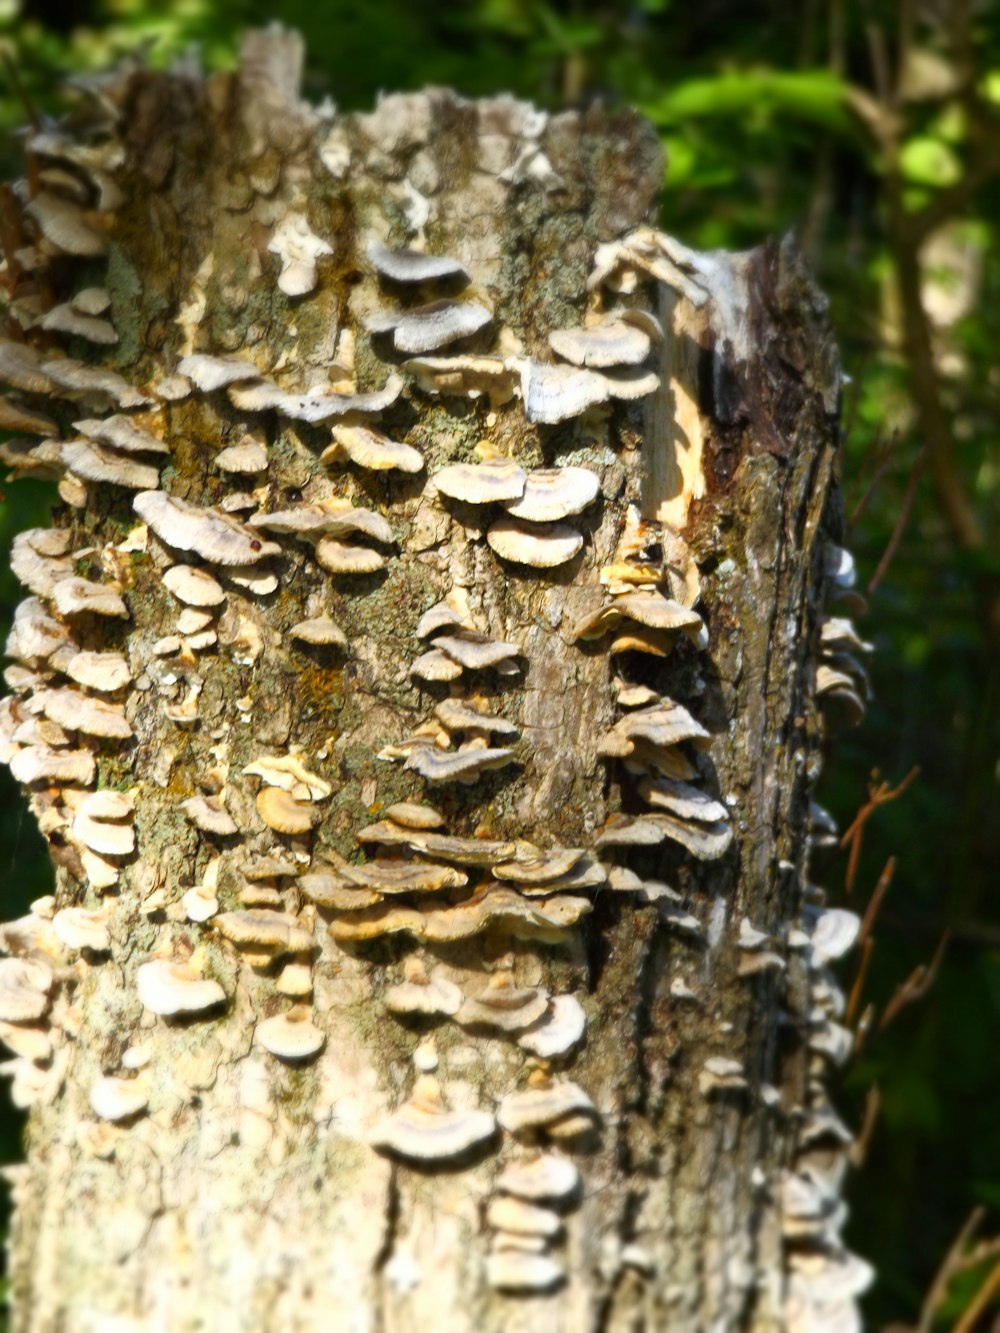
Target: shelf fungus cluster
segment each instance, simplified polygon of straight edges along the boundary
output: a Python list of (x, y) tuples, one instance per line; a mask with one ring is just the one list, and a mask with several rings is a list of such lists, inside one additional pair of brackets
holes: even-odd
[[(848, 727), (862, 722), (871, 694), (868, 675), (858, 655), (872, 652), (873, 645), (863, 640), (848, 615), (829, 613), (821, 619), (819, 659), (816, 672), (816, 692), (824, 711), (834, 726)], [(854, 589), (856, 577), (853, 559), (845, 548), (830, 544), (827, 548), (825, 571), (833, 611), (862, 612), (866, 609), (865, 601)]]
[[(825, 1093), (824, 1073), (848, 1058), (842, 994), (829, 965), (853, 943), (858, 920), (808, 894), (791, 932), (756, 913), (799, 899), (802, 876), (790, 860), (772, 873), (743, 834), (792, 845), (809, 764), (776, 769), (777, 738), (739, 741), (736, 704), (764, 671), (742, 622), (780, 560), (722, 558), (735, 510), (716, 524), (709, 498), (683, 533), (649, 486), (672, 448), (662, 424), (668, 401), (709, 427), (677, 345), (697, 349), (699, 384), (730, 346), (729, 333), (700, 326), (695, 337), (671, 324), (673, 309), (754, 325), (705, 261), (642, 224), (662, 171), (632, 200), (620, 173), (646, 142), (627, 117), (548, 117), (512, 98), (478, 105), (433, 92), (386, 99), (367, 116), (303, 106), (293, 38), (274, 32), (249, 36), (246, 60), (191, 101), (192, 77), (127, 67), (81, 87), (81, 108), (27, 132), (27, 173), (7, 196), (0, 328), (0, 459), (14, 476), (54, 480), (61, 502), (52, 527), (28, 529), (14, 540), (11, 567), (25, 589), (7, 645), (0, 756), (25, 790), (58, 869), (53, 895), (0, 929), (0, 1039), (11, 1049), (5, 1066), (18, 1105), (65, 1106), (84, 1120), (62, 1137), (87, 1159), (79, 1175), (96, 1210), (168, 1159), (175, 1143), (183, 1175), (164, 1167), (162, 1197), (137, 1202), (120, 1250), (131, 1284), (155, 1209), (191, 1218), (191, 1235), (247, 1224), (245, 1272), (267, 1275), (273, 1222), (291, 1197), (310, 1208), (326, 1170), (341, 1172), (329, 1198), (365, 1199), (354, 1216), (385, 1310), (419, 1284), (414, 1250), (439, 1228), (468, 1226), (477, 1280), (508, 1314), (520, 1299), (527, 1331), (583, 1279), (607, 1308), (610, 1327), (652, 1308), (683, 1329), (735, 1327), (721, 1306), (702, 1325), (665, 1283), (686, 1244), (686, 1270), (734, 1272), (765, 1246), (719, 1238), (718, 1265), (690, 1258), (714, 1223), (672, 1159), (674, 1125), (710, 1123), (717, 1143), (740, 1141), (734, 1173), (766, 1141), (768, 1210), (786, 1245), (778, 1303), (796, 1333), (850, 1327), (867, 1269), (842, 1248), (839, 1196), (848, 1138)], [(824, 585), (839, 600), (819, 622), (816, 692), (823, 709), (854, 721), (867, 699), (849, 557), (831, 545)], [(806, 1096), (789, 1112), (760, 1074), (778, 1043), (776, 994), (804, 972)], [(142, 150), (153, 126), (226, 111), (209, 172), (211, 206), (191, 209), (188, 131)], [(226, 1172), (260, 1184), (268, 1205), (230, 1208)], [(183, 218), (193, 234), (163, 259), (163, 234)], [(764, 805), (803, 775), (800, 805)], [(776, 1287), (752, 1270), (735, 1301)], [(691, 1093), (698, 1116), (674, 1116), (666, 1101)], [(745, 1112), (780, 1128), (732, 1134)], [(278, 1293), (274, 1319), (306, 1327)], [(818, 806), (811, 825), (815, 844), (832, 833)]]

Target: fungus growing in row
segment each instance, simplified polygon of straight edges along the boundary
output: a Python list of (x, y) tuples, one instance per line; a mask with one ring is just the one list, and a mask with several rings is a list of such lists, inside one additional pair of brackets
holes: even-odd
[(62, 392), (59, 396), (71, 400), (103, 406), (107, 403), (126, 409), (140, 408), (150, 406), (153, 400), (130, 384), (118, 373), (101, 366), (85, 364), (69, 357), (63, 357), (42, 363), (42, 370)]
[(451, 589), (446, 598), (430, 607), (419, 619), (416, 628), (416, 635), (421, 638), (427, 638), (443, 629), (455, 629), (475, 632), (476, 626), (468, 600), (468, 594), (464, 588), (456, 586)]
[(288, 953), (301, 953), (311, 949), (314, 943), (312, 931), (302, 926), (294, 915), (277, 911), (242, 909), (219, 914), (213, 918), (212, 925), (220, 934), (240, 948), (275, 956)]
[(49, 993), (54, 983), (53, 973), (47, 964), (38, 959), (0, 958), (0, 1020), (6, 1023), (29, 1023), (42, 1017), (49, 1008)]
[(99, 791), (84, 796), (78, 804), (73, 818), (72, 831), (74, 838), (101, 857), (130, 855), (135, 849), (135, 836), (131, 821), (133, 817), (134, 801), (131, 796), (113, 791)]
[(417, 1078), (411, 1098), (377, 1125), (370, 1134), (368, 1141), (376, 1150), (398, 1156), (413, 1164), (446, 1162), (464, 1158), (467, 1154), (486, 1145), (495, 1136), (496, 1124), (493, 1114), (480, 1110), (449, 1110), (445, 1105), (439, 1083), (432, 1075), (422, 1074)]
[[(244, 775), (261, 777), (269, 786), (280, 787), (298, 799), (324, 800), (332, 794), (333, 789), (329, 782), (307, 769), (296, 754), (275, 756), (260, 756), (243, 769)], [(268, 871), (265, 877), (280, 875), (293, 875), (299, 873), (289, 862), (271, 861), (264, 863), (276, 867)], [(245, 871), (250, 878), (250, 869)]]
[(516, 761), (511, 750), (503, 748), (484, 748), (473, 743), (453, 751), (442, 751), (432, 744), (428, 743), (414, 746), (404, 766), (408, 770), (415, 771), (432, 784), (441, 784), (455, 781), (464, 782), (475, 779), (478, 774), (502, 768)]
[(397, 470), (409, 473), (418, 473), (424, 466), (424, 460), (419, 451), (408, 445), (396, 442), (380, 433), (360, 425), (339, 425), (331, 428), (333, 443), (321, 453), (321, 461), (328, 464), (346, 460), (365, 470), (378, 471)]
[(429, 304), (400, 311), (380, 311), (366, 319), (365, 326), (368, 332), (375, 335), (391, 334), (394, 351), (412, 356), (436, 352), (452, 343), (474, 336), (492, 323), (492, 313), (478, 303), (449, 300), (440, 300)]
[(822, 965), (840, 958), (850, 950), (857, 940), (862, 922), (858, 915), (845, 908), (806, 909), (806, 925), (810, 935), (812, 955), (815, 965)]
[(451, 698), (442, 701), (434, 707), (434, 715), (450, 733), (465, 734), (469, 733), (486, 736), (495, 735), (514, 737), (518, 736), (518, 728), (505, 719), (488, 714), (469, 702)]
[(483, 1028), (509, 1033), (518, 1033), (530, 1027), (542, 1017), (548, 1008), (549, 994), (542, 988), (516, 988), (510, 973), (500, 972), (491, 976), (485, 988), (477, 995), (467, 995), (453, 1019), (461, 1026), (474, 1029)]
[(188, 606), (200, 608), (221, 606), (226, 599), (225, 591), (219, 582), (207, 571), (189, 565), (181, 564), (168, 568), (161, 578), (165, 587), (181, 602)]
[(718, 1092), (744, 1091), (749, 1087), (742, 1064), (736, 1060), (724, 1057), (709, 1057), (704, 1063), (698, 1077), (699, 1091), (705, 1096)]
[(440, 636), (433, 640), (434, 649), (443, 653), (464, 668), (470, 670), (481, 670), (499, 666), (522, 655), (520, 647), (510, 642), (493, 640), (482, 634), (459, 630), (456, 634)]
[(650, 335), (634, 324), (625, 322), (615, 313), (588, 327), (554, 330), (549, 335), (549, 344), (557, 355), (574, 366), (601, 369), (622, 366), (639, 366), (646, 360), (651, 350)]
[(225, 992), (217, 981), (203, 977), (188, 964), (159, 959), (155, 959), (138, 967), (136, 974), (136, 988), (143, 1007), (160, 1016), (201, 1013), (213, 1009), (226, 1000)]
[(609, 383), (606, 377), (594, 371), (560, 364), (549, 365), (526, 358), (521, 363), (521, 391), (526, 419), (530, 422), (544, 424), (557, 424), (580, 416), (591, 408), (606, 402), (610, 395)]
[(390, 375), (382, 389), (366, 393), (340, 392), (328, 386), (310, 390), (303, 394), (286, 392), (273, 383), (262, 379), (247, 385), (236, 383), (227, 390), (230, 401), (240, 411), (254, 412), (275, 411), (286, 418), (312, 424), (318, 424), (337, 418), (354, 415), (377, 415), (392, 405), (399, 396), (404, 386), (400, 376)]
[(411, 358), (402, 363), (401, 369), (413, 377), (418, 388), (427, 395), (454, 397), (474, 400), (486, 394), (493, 409), (502, 407), (514, 398), (519, 380), (519, 370), (504, 357), (477, 355)]
[(473, 505), (480, 505), (519, 499), (524, 493), (528, 476), (514, 460), (499, 458), (475, 464), (465, 463), (446, 466), (432, 476), (433, 484), (440, 493), (454, 500)]
[(574, 1082), (541, 1079), (537, 1085), (517, 1092), (509, 1093), (502, 1099), (496, 1118), (501, 1127), (513, 1134), (521, 1134), (535, 1130), (548, 1129), (554, 1124), (570, 1116), (584, 1115), (596, 1121), (600, 1119), (599, 1112), (586, 1092)]
[(458, 261), (442, 255), (430, 255), (418, 250), (405, 248), (393, 250), (376, 240), (371, 240), (366, 247), (367, 255), (377, 273), (393, 282), (410, 285), (448, 281), (465, 283), (469, 281), (468, 274)]
[(61, 750), (39, 745), (31, 745), (20, 749), (10, 760), (9, 766), (12, 776), (26, 787), (40, 781), (74, 784), (84, 787), (92, 786), (96, 777), (96, 765), (94, 756), (89, 750)]
[(40, 190), (26, 205), (24, 211), (37, 225), (41, 233), (49, 243), (64, 254), (87, 258), (96, 258), (104, 255), (108, 249), (104, 235), (87, 221), (84, 210), (69, 200), (49, 190)]
[(384, 812), (386, 818), (408, 829), (421, 830), (433, 830), (441, 827), (445, 822), (444, 817), (439, 811), (428, 805), (415, 802), (401, 802), (388, 806)]
[(308, 833), (320, 822), (322, 815), (318, 808), (308, 799), (298, 799), (290, 792), (276, 786), (266, 786), (257, 794), (256, 803), (258, 812), (265, 823), (276, 832), (288, 835), (299, 835)]
[(177, 367), (177, 372), (189, 380), (196, 389), (203, 393), (210, 393), (237, 383), (258, 378), (260, 373), (254, 364), (235, 356), (221, 356), (199, 353), (195, 353), (182, 358)]
[(344, 885), (388, 895), (412, 892), (437, 892), (444, 889), (464, 887), (468, 882), (468, 875), (452, 866), (423, 861), (385, 860), (377, 858), (360, 866), (344, 862), (326, 872)]
[(351, 575), (364, 575), (378, 572), (386, 566), (386, 559), (382, 554), (368, 547), (349, 544), (330, 537), (324, 537), (316, 544), (315, 557), (318, 564), (329, 573)]
[(567, 466), (562, 468), (536, 469), (528, 473), (522, 495), (516, 500), (505, 502), (505, 508), (511, 516), (532, 523), (554, 522), (582, 512), (596, 500), (600, 489), (600, 478), (588, 468)]
[(347, 501), (332, 498), (319, 503), (254, 515), (249, 521), (250, 528), (292, 535), (308, 540), (326, 536), (341, 538), (350, 537), (360, 534), (383, 544), (391, 544), (394, 539), (391, 527), (383, 516), (368, 508), (355, 506)]
[(128, 608), (120, 595), (119, 585), (112, 583), (97, 583), (81, 577), (71, 576), (58, 580), (51, 590), (51, 598), (54, 609), (61, 616), (70, 617), (80, 614), (91, 614), (128, 619), (130, 615)]
[(442, 969), (437, 968), (428, 974), (425, 965), (417, 956), (410, 955), (403, 961), (404, 980), (386, 991), (384, 1001), (387, 1009), (396, 1016), (443, 1017), (453, 1016), (459, 1011), (464, 999), (461, 989), (444, 976)]
[(490, 1287), (496, 1290), (513, 1293), (548, 1293), (565, 1281), (565, 1271), (561, 1264), (547, 1255), (526, 1253), (518, 1249), (494, 1249), (486, 1258), (486, 1275)]
[(220, 796), (207, 796), (197, 795), (180, 803), (180, 808), (191, 823), (199, 830), (219, 836), (231, 836), (239, 832), (238, 826), (226, 809)]
[(306, 1060), (319, 1053), (325, 1043), (325, 1035), (312, 1021), (312, 1011), (307, 1005), (296, 1005), (285, 1013), (277, 1015), (258, 1023), (254, 1031), (254, 1041), (270, 1053), (283, 1060), (294, 1063)]
[(547, 1201), (565, 1203), (578, 1193), (580, 1185), (580, 1172), (570, 1159), (553, 1153), (541, 1153), (531, 1158), (508, 1163), (497, 1178), (496, 1187), (498, 1191), (532, 1202)]
[(131, 682), (132, 674), (127, 662), (121, 655), (110, 652), (79, 651), (73, 654), (66, 665), (65, 670), (70, 679), (83, 686), (104, 693), (113, 693)]
[(214, 460), (215, 466), (222, 471), (238, 475), (252, 475), (265, 471), (268, 465), (268, 456), (265, 448), (249, 436), (237, 444), (225, 448), (218, 453)]
[(127, 1079), (109, 1076), (99, 1078), (92, 1086), (89, 1095), (89, 1102), (95, 1113), (103, 1120), (114, 1122), (130, 1119), (144, 1111), (148, 1105), (148, 1090), (144, 1079)]
[(160, 491), (152, 490), (139, 493), (133, 500), (134, 509), (164, 543), (178, 550), (194, 552), (208, 563), (223, 566), (252, 565), (270, 556), (282, 554), (278, 544), (261, 540), (256, 533), (228, 515), (194, 505)]
[(123, 705), (113, 703), (86, 695), (77, 690), (66, 688), (36, 690), (33, 703), (50, 719), (68, 730), (100, 738), (129, 740), (134, 732), (125, 717)]
[(104, 418), (85, 418), (74, 422), (74, 428), (87, 438), (123, 453), (154, 453), (164, 455), (170, 453), (166, 442), (137, 425), (129, 416), (115, 414)]
[(512, 937), (558, 943), (564, 942), (565, 931), (591, 910), (591, 904), (583, 898), (560, 896), (547, 899), (541, 904), (532, 903), (512, 891), (495, 888), (449, 907), (419, 904), (409, 907), (386, 903), (334, 920), (329, 927), (329, 934), (336, 941), (359, 941), (399, 932), (406, 932), (431, 943), (470, 938), (494, 926), (505, 929)]
[(583, 547), (583, 536), (568, 525), (555, 523), (542, 528), (527, 527), (508, 516), (496, 521), (487, 531), (487, 541), (493, 551), (502, 558), (513, 563), (540, 569), (554, 568), (564, 564), (575, 557)]
[(462, 666), (440, 651), (433, 649), (419, 656), (410, 666), (409, 673), (412, 677), (431, 683), (444, 683), (454, 681), (461, 677), (463, 670)]
[(495, 1229), (516, 1235), (539, 1236), (551, 1241), (562, 1232), (562, 1221), (559, 1215), (550, 1209), (533, 1202), (510, 1195), (501, 1195), (490, 1200), (486, 1210), (486, 1223)]
[(288, 631), (289, 637), (314, 646), (333, 646), (346, 650), (349, 646), (347, 635), (328, 614), (296, 623)]
[(573, 995), (561, 995), (552, 998), (546, 1015), (529, 1030), (521, 1033), (518, 1038), (518, 1045), (541, 1059), (552, 1060), (566, 1055), (576, 1047), (583, 1038), (586, 1027), (586, 1015), (579, 1001)]
[(108, 320), (81, 312), (73, 301), (58, 304), (47, 311), (41, 320), (41, 327), (45, 330), (82, 338), (97, 345), (112, 346), (120, 340), (113, 324)]

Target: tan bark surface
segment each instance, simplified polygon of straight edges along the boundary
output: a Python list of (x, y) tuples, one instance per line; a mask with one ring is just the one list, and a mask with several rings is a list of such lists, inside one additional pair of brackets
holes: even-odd
[[(14, 635), (2, 740), (58, 862), (56, 897), (6, 929), (1, 1011), (17, 1099), (33, 1108), (11, 1248), (15, 1329), (38, 1330), (651, 1331), (854, 1327), (864, 1268), (841, 1249), (836, 1208), (844, 1150), (820, 1078), (841, 1033), (823, 937), (838, 921), (808, 906), (809, 801), (822, 730), (815, 697), (823, 599), (830, 590), (839, 372), (821, 302), (789, 243), (737, 256), (694, 256), (649, 226), (662, 169), (654, 134), (630, 113), (545, 114), (507, 97), (473, 104), (441, 91), (385, 98), (371, 115), (337, 116), (299, 102), (297, 41), (274, 32), (249, 37), (240, 72), (207, 77), (120, 70), (61, 128), (31, 137), (15, 247), (6, 240), (10, 319), (1, 367), (14, 403), (53, 419), (6, 461), (62, 476), (57, 534), (22, 537), (14, 563), (31, 596)], [(552, 331), (601, 327), (638, 359), (572, 372)], [(65, 334), (48, 312), (106, 288), (113, 345)], [(117, 412), (154, 437), (140, 453), (67, 448)], [(505, 505), (574, 479), (587, 495), (558, 519), (505, 516)], [(557, 1199), (517, 1200), (511, 1169), (542, 1164), (580, 1182)], [(180, 965), (180, 994), (204, 993), (209, 1007), (170, 1016), (155, 963)], [(478, 464), (508, 500), (455, 499), (455, 464)], [(131, 679), (99, 691), (76, 652), (120, 653)], [(399, 802), (430, 803), (441, 828), (409, 832), (386, 811)], [(827, 691), (851, 711), (853, 668), (827, 649)], [(403, 247), (458, 261), (465, 273), (410, 282), (421, 262)], [(304, 511), (327, 532), (275, 531), (258, 517)], [(342, 641), (306, 644), (293, 627), (329, 616)], [(83, 387), (66, 357), (115, 370), (122, 380)], [(404, 985), (449, 1012), (400, 1016)], [(808, 1205), (789, 1204), (791, 1170), (812, 1171)], [(655, 739), (636, 745), (625, 719), (646, 709)], [(158, 485), (125, 481), (125, 460), (158, 470)], [(107, 615), (88, 609), (96, 585), (122, 597)], [(421, 616), (451, 598), (436, 627), (417, 633)], [(211, 575), (193, 591), (177, 597), (190, 567)], [(470, 731), (455, 704), (496, 719)]]

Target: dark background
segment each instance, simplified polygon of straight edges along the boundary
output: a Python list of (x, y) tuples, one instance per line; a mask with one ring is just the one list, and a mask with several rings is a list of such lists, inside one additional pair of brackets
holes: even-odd
[[(1000, 923), (996, 781), (1000, 568), (996, 548), (1000, 315), (1000, 17), (996, 5), (965, 0), (805, 0), (595, 3), (474, 0), (452, 5), (403, 0), (282, 0), (282, 20), (304, 32), (310, 53), (305, 95), (351, 109), (369, 106), (379, 91), (448, 83), (469, 96), (509, 90), (553, 109), (598, 98), (639, 107), (660, 130), (668, 155), (661, 225), (688, 245), (739, 249), (794, 228), (827, 293), (848, 373), (842, 484), (862, 589), (877, 577), (861, 632), (877, 646), (870, 667), (876, 697), (864, 726), (837, 741), (819, 795), (845, 829), (879, 779), (894, 787), (917, 765), (921, 772), (898, 800), (879, 807), (866, 825), (855, 881), (847, 893), (845, 852), (829, 853), (816, 872), (834, 900), (863, 913), (889, 857), (898, 863), (881, 905), (854, 1015), (868, 1029), (838, 1096), (853, 1125), (869, 1122), (864, 1166), (852, 1181), (849, 1243), (877, 1265), (880, 1279), (865, 1303), (867, 1328), (994, 1328), (1000, 1303), (977, 1309), (976, 1294), (994, 1271), (1000, 1247), (983, 1244), (1000, 1233)], [(273, 10), (247, 0), (22, 0), (0, 0), (0, 44), (20, 77), (0, 79), (0, 156), (16, 171), (17, 145), (9, 133), (26, 115), (15, 81), (37, 108), (58, 108), (61, 76), (97, 69), (146, 41), (151, 63), (167, 63), (196, 44), (206, 66), (233, 64), (240, 29), (271, 20)], [(47, 862), (18, 792), (3, 769), (0, 773), (0, 876), (8, 919), (50, 886)], [(39, 484), (18, 483), (0, 501), (0, 541), (5, 551), (17, 529), (46, 521), (52, 494)], [(977, 1206), (979, 1251), (958, 1265), (941, 1301), (927, 1300), (933, 1277), (963, 1223)], [(900, 1006), (904, 982), (940, 950), (941, 964), (924, 999)], [(924, 219), (916, 309), (899, 282), (916, 245), (913, 219)], [(11, 1162), (20, 1154), (21, 1119), (7, 1111), (0, 1122), (0, 1157)], [(931, 334), (935, 373), (928, 376), (906, 340), (916, 327)], [(19, 592), (5, 567), (0, 574), (0, 618), (8, 621)], [(862, 961), (855, 956), (844, 973), (849, 988)], [(942, 418), (927, 416), (928, 388)]]

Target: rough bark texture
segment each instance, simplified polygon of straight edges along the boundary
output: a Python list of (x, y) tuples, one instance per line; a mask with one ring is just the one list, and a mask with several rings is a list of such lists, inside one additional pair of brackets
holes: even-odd
[[(66, 659), (19, 641), (4, 738), (8, 760), (41, 743), (97, 754), (93, 789), (132, 793), (136, 852), (95, 863), (78, 813), (89, 784), (41, 772), (27, 785), (58, 865), (56, 897), (5, 936), (8, 951), (51, 966), (44, 1014), (15, 1023), (15, 1095), (34, 1106), (11, 1246), (15, 1329), (331, 1329), (354, 1333), (851, 1328), (860, 1266), (840, 1252), (834, 1211), (843, 1149), (818, 1076), (835, 1041), (836, 992), (807, 912), (809, 804), (821, 733), (815, 679), (831, 539), (839, 374), (823, 307), (791, 245), (771, 244), (744, 256), (693, 256), (647, 227), (663, 170), (653, 133), (631, 114), (571, 113), (549, 118), (510, 98), (469, 104), (444, 91), (385, 98), (372, 114), (334, 118), (298, 102), (296, 42), (276, 33), (252, 36), (238, 74), (116, 72), (64, 132), (92, 156), (34, 142), (7, 268), (11, 342), (112, 367), (147, 397), (123, 405), (170, 453), (148, 456), (169, 496), (250, 516), (341, 499), (388, 519), (393, 540), (342, 539), (384, 557), (372, 573), (329, 573), (322, 543), (258, 528), (234, 535), (249, 568), (220, 563), (206, 536), (183, 554), (130, 488), (63, 476), (65, 552), (35, 550), (28, 588), (80, 649), (124, 654), (133, 681), (101, 697), (123, 704), (132, 739), (99, 741), (57, 721)], [(432, 485), (443, 466), (501, 456), (531, 469), (580, 467), (600, 481), (593, 504), (559, 521), (583, 536), (582, 550), (543, 570), (500, 557), (487, 539), (504, 506), (449, 499)], [(362, 831), (396, 802), (430, 799), (449, 834), (514, 847), (431, 857), (469, 881), (345, 910)], [(431, 354), (492, 357), (483, 369), (459, 360), (433, 393), (428, 370), (405, 365), (402, 395), (309, 425), (291, 393), (391, 389), (405, 336), (365, 331), (373, 313), (446, 297), (487, 308), (488, 326)], [(547, 337), (621, 307), (658, 314), (665, 334), (632, 315), (654, 344), (643, 371), (613, 368), (601, 403), (601, 371), (583, 374), (579, 412), (529, 405), (535, 366), (557, 363)], [(517, 655), (439, 685), (413, 678), (420, 617), (451, 594), (453, 618)], [(503, 766), (436, 785), (419, 776), (420, 762), (485, 747), (446, 727), (412, 740), (449, 696), (517, 727)], [(390, 989), (432, 973), (469, 997), (543, 1005), (529, 1021), (393, 1015)], [(670, 770), (725, 804), (727, 817), (684, 821), (655, 847), (614, 845), (649, 823), (642, 781)], [(578, 1189), (519, 1220), (497, 1209), (499, 1171), (540, 1151), (580, 1169)], [(167, 958), (221, 984), (225, 1001), (187, 1016), (157, 1015), (136, 990), (140, 967)], [(656, 696), (677, 701), (712, 735), (609, 757), (608, 732)], [(574, 632), (633, 588), (682, 614), (696, 601), (708, 633), (654, 630), (642, 652), (613, 638), (643, 628), (625, 616), (591, 639)], [(117, 343), (107, 350), (40, 327), (41, 313), (86, 288), (107, 286)], [(60, 164), (87, 194), (74, 216), (105, 241), (107, 256), (71, 257), (29, 204), (43, 192), (73, 198), (50, 170)], [(423, 455), (417, 472), (319, 460), (336, 424), (377, 430)], [(22, 405), (52, 413), (60, 430), (121, 408), (121, 391), (70, 390), (8, 375)], [(538, 866), (539, 849), (585, 849), (591, 884), (548, 876), (547, 896), (525, 897), (494, 865)], [(370, 242), (458, 259), (471, 281), (393, 282)], [(226, 594), (198, 629), (163, 580), (181, 563), (208, 569)], [(208, 390), (169, 379), (191, 352), (239, 356), (259, 378)], [(264, 1022), (298, 1004), (324, 1045), (302, 1059), (274, 1055)], [(566, 995), (583, 1007), (586, 1035), (547, 1059), (530, 1048)], [(590, 1103), (518, 1129), (512, 1092), (574, 1089)], [(70, 575), (121, 588), (127, 619), (56, 603)], [(261, 783), (290, 783), (312, 833), (282, 834), (262, 819)], [(820, 1222), (796, 1224), (787, 1182), (806, 1152), (825, 1190)], [(249, 908), (281, 917), (290, 944), (234, 942), (225, 915)], [(220, 796), (237, 832), (200, 831), (179, 806), (199, 793)], [(215, 461), (248, 434), (266, 450), (266, 469), (235, 478)], [(288, 631), (327, 611), (349, 644), (306, 645)], [(84, 906), (108, 947), (80, 948), (64, 909)], [(293, 755), (313, 776), (249, 773), (257, 760)], [(337, 907), (310, 901), (303, 871), (336, 882)], [(390, 1114), (416, 1094), (414, 1138), (401, 1144)], [(283, 227), (298, 214), (300, 250), (278, 254)], [(285, 863), (261, 880), (242, 873), (269, 855)], [(262, 379), (290, 396), (257, 411)], [(138, 1110), (117, 1120), (117, 1099), (138, 1086)], [(501, 1118), (451, 1123), (445, 1108)]]

